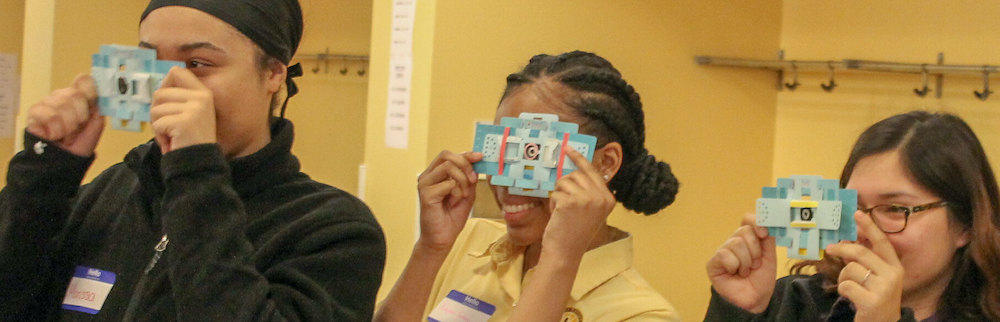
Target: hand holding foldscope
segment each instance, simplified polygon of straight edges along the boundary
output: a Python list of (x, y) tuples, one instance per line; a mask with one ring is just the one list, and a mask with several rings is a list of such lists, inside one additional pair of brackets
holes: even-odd
[(150, 106), (153, 94), (160, 86), (167, 73), (173, 66), (184, 67), (184, 62), (156, 60), (156, 51), (152, 49), (118, 45), (102, 45), (99, 53), (93, 55), (91, 74), (97, 87), (99, 111), (101, 115), (112, 117), (112, 128), (137, 132), (141, 131), (141, 122), (150, 122)]

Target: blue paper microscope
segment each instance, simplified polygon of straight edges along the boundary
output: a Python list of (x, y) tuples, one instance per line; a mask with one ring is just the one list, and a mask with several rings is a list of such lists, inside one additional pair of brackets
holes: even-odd
[(150, 122), (150, 105), (153, 92), (160, 87), (161, 82), (171, 67), (175, 66), (184, 67), (184, 62), (156, 60), (156, 50), (129, 46), (115, 45), (101, 45), (99, 53), (93, 55), (91, 74), (96, 84), (98, 95), (98, 103), (101, 115), (112, 117), (112, 128), (137, 132), (141, 131), (141, 122)]
[(767, 227), (770, 235), (776, 237), (776, 245), (788, 247), (787, 256), (793, 258), (818, 260), (823, 257), (826, 246), (844, 240), (852, 241), (857, 239), (857, 230), (853, 215), (857, 208), (857, 190), (840, 189), (838, 181), (833, 179), (823, 179), (818, 176), (793, 175), (788, 178), (779, 178), (776, 187), (763, 187), (762, 198), (756, 200), (756, 225), (763, 227)]
[(557, 115), (549, 114), (521, 113), (518, 118), (506, 117), (501, 119), (500, 125), (477, 124), (473, 151), (483, 153), (483, 159), (473, 165), (476, 173), (492, 175), (490, 183), (494, 185), (509, 186), (508, 193), (512, 194), (546, 198), (555, 187), (556, 180), (572, 172), (576, 167), (566, 154), (566, 149), (570, 148), (579, 152), (589, 160), (592, 160), (597, 137), (577, 133), (579, 126), (573, 123), (559, 122)]

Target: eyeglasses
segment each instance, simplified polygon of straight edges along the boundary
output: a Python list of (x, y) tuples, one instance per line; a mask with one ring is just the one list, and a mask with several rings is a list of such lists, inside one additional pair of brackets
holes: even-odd
[(922, 205), (910, 207), (895, 205), (879, 205), (866, 209), (859, 209), (863, 212), (870, 215), (877, 227), (886, 233), (897, 233), (905, 230), (908, 218), (911, 214), (940, 207), (947, 206), (947, 202), (943, 201), (939, 201)]

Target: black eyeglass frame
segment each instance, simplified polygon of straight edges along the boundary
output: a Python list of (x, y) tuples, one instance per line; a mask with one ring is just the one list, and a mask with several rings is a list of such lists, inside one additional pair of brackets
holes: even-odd
[[(898, 233), (904, 231), (908, 224), (908, 218), (914, 213), (937, 208), (948, 206), (947, 202), (943, 200), (922, 205), (914, 206), (910, 207), (892, 204), (885, 204), (877, 205), (873, 207), (865, 209), (858, 209), (862, 212), (868, 214), (879, 229), (886, 233)], [(888, 231), (882, 227), (878, 219), (873, 215), (873, 211), (880, 207), (888, 207), (904, 210), (904, 215), (903, 226), (899, 230), (893, 231)]]

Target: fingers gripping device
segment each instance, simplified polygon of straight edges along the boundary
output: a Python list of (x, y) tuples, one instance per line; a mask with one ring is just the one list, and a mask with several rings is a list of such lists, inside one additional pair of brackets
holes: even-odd
[(521, 113), (518, 118), (506, 117), (502, 118), (499, 125), (477, 124), (473, 151), (483, 153), (483, 159), (473, 165), (476, 172), (491, 175), (490, 184), (510, 187), (507, 192), (511, 194), (545, 198), (555, 189), (556, 180), (570, 173), (577, 168), (566, 154), (566, 149), (573, 149), (581, 153), (588, 161), (592, 160), (597, 139), (593, 136), (578, 133), (579, 125), (572, 123), (558, 121), (558, 116), (551, 114)]
[(823, 257), (826, 246), (844, 240), (852, 241), (857, 239), (857, 228), (853, 215), (857, 208), (857, 191), (850, 189), (840, 189), (838, 180), (824, 179), (818, 176), (793, 175), (788, 178), (779, 178), (776, 187), (762, 187), (762, 197), (756, 200), (756, 226), (768, 227), (769, 235), (776, 237), (776, 245), (787, 247), (787, 257), (792, 258), (818, 260)]
[(92, 55), (92, 64), (91, 75), (95, 82), (97, 89), (100, 114), (112, 118), (112, 128), (137, 132), (141, 131), (141, 122), (150, 122), (150, 106), (153, 92), (160, 87), (161, 83), (169, 69), (174, 66), (185, 67), (183, 62), (157, 60), (156, 51), (152, 49), (118, 45), (101, 45), (99, 53)]

